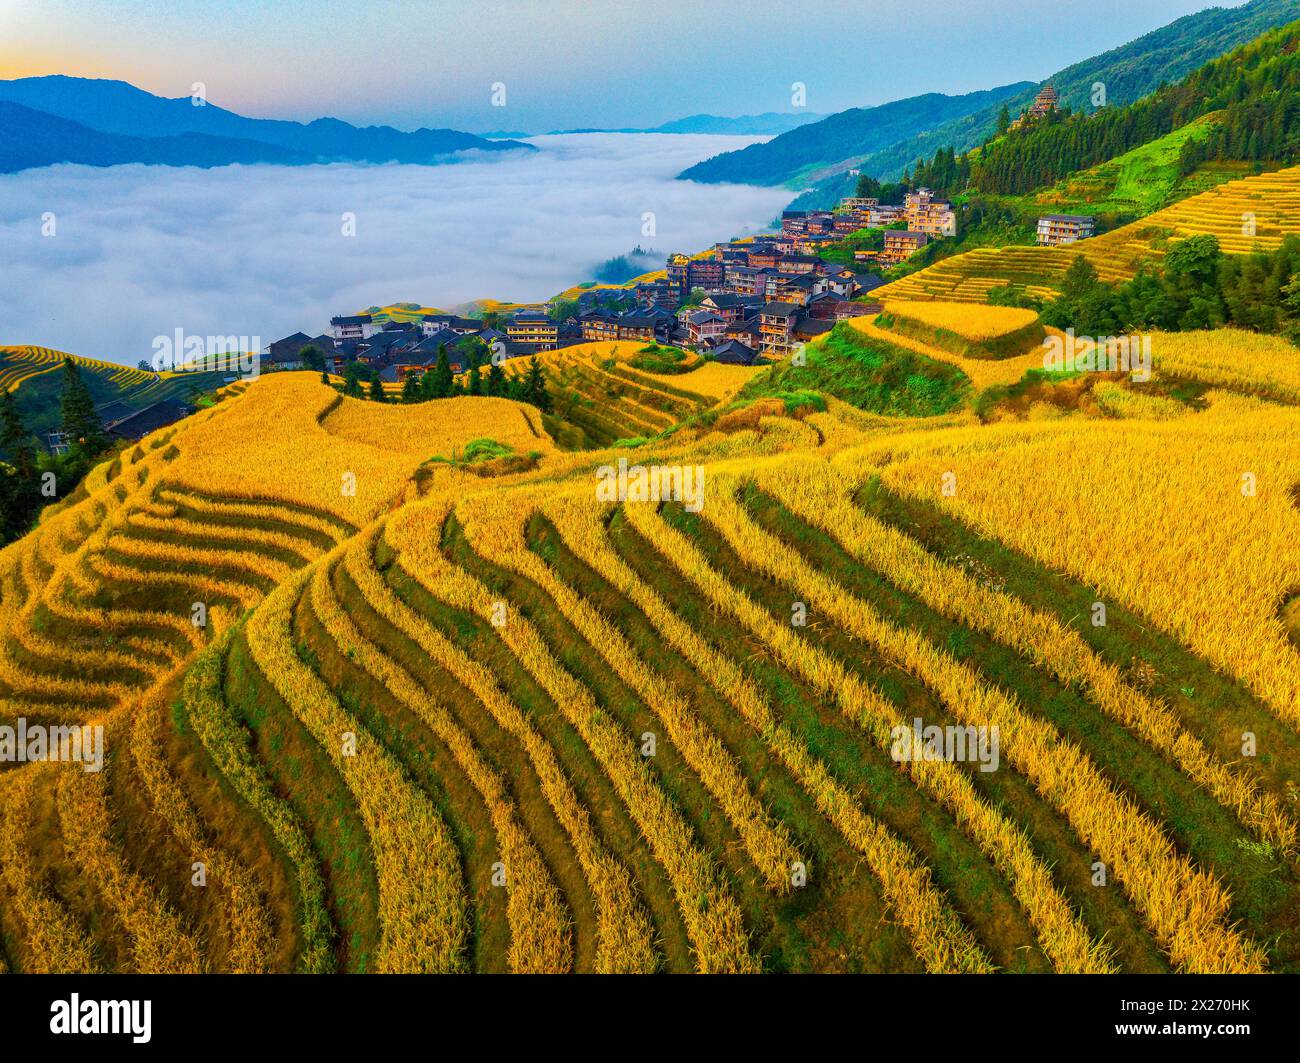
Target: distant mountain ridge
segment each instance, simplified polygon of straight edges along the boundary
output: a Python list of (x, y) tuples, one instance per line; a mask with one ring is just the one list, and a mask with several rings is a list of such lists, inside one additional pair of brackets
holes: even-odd
[(812, 113), (765, 112), (761, 114), (730, 117), (707, 114), (697, 114), (663, 123), (655, 127), (589, 128), (558, 130), (549, 135), (604, 132), (613, 133), (652, 133), (738, 135), (777, 135), (824, 119), (827, 115)]
[(260, 142), (192, 133), (161, 137), (135, 137), (101, 132), (69, 120), (6, 101), (0, 101), (0, 174), (63, 163), (104, 166), (136, 163), (157, 165), (211, 167), (235, 164), (265, 164), (298, 165), (314, 161), (310, 156)]
[(1030, 88), (1030, 82), (1021, 82), (997, 88), (958, 96), (930, 93), (869, 108), (853, 108), (786, 132), (765, 143), (752, 145), (739, 151), (725, 153), (703, 161), (680, 173), (679, 178), (707, 183), (731, 182), (772, 185), (790, 182), (814, 170), (850, 165), (867, 151), (886, 146), (938, 124), (983, 110)]
[[(73, 160), (99, 166), (127, 161), (220, 166), (223, 148), (230, 154), (225, 162), (271, 161), (290, 164), (332, 161), (431, 163), (463, 151), (536, 150), (515, 140), (491, 140), (451, 129), (420, 129), (409, 133), (385, 126), (357, 127), (337, 119), (323, 118), (308, 123), (248, 118), (210, 103), (197, 106), (188, 98), (172, 99), (161, 98), (124, 82), (55, 75), (0, 81), (0, 101), (26, 109), (25, 113), (6, 107), (6, 126), (0, 126), (0, 139), (19, 134), (37, 139), (41, 147), (26, 154), (48, 160), (27, 165)], [(190, 142), (202, 158), (173, 161), (169, 156), (184, 146), (183, 136), (204, 138)], [(67, 134), (81, 158), (58, 158), (58, 136)], [(2, 157), (22, 160), (23, 146), (9, 144)], [(142, 157), (123, 158), (134, 147)]]

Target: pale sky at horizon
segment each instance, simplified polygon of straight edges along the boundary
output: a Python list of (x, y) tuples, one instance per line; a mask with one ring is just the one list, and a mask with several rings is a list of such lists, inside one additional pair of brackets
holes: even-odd
[[(195, 81), (205, 83), (210, 101), (249, 116), (305, 120), (328, 115), (361, 124), (543, 132), (554, 128), (648, 126), (699, 112), (732, 115), (791, 110), (791, 83), (805, 83), (809, 111), (824, 113), (931, 92), (963, 93), (1023, 80), (1039, 80), (1076, 61), (1109, 49), (1196, 10), (1237, 6), (1236, 0), (1091, 0), (822, 0), (791, 17), (789, 5), (758, 0), (663, 0), (651, 5), (631, 0), (483, 0), (459, 4), (433, 0), (134, 0), (0, 0), (0, 79), (58, 73), (125, 80), (160, 96), (188, 96)], [(492, 85), (506, 86), (506, 107), (491, 106)]]

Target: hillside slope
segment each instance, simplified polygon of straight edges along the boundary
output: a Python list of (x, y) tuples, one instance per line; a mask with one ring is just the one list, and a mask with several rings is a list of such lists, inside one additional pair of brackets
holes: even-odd
[[(1300, 572), (1300, 516), (1288, 492), (1300, 455), (1298, 409), (1221, 392), (1167, 420), (1081, 417), (982, 426), (963, 414), (916, 420), (866, 416), (844, 408), (683, 432), (637, 448), (564, 455), (543, 444), (536, 468), (489, 477), (426, 457), (492, 433), (513, 404), (460, 398), (408, 409), (344, 399), (309, 375), (282, 373), (231, 390), (220, 403), (99, 467), (26, 538), (0, 551), (0, 714), (6, 722), (84, 722), (105, 727), (102, 771), (40, 762), (0, 770), (0, 962), (11, 971), (1261, 971), (1300, 967), (1294, 790), (1300, 782), (1300, 656), (1276, 610)], [(1177, 364), (1206, 378), (1276, 372), (1300, 396), (1294, 361), (1263, 348), (1237, 366), (1231, 337), (1182, 337), (1195, 350)], [(915, 722), (997, 729), (964, 763), (904, 751)], [(692, 473), (680, 501), (645, 501), (634, 467)], [(1236, 487), (1240, 468), (1257, 469), (1260, 490), (1247, 501)], [(1268, 757), (1241, 758), (1240, 731), (1251, 730)], [(1114, 870), (1111, 890), (1092, 885), (1096, 860)], [(1106, 627), (1089, 622), (1098, 598), (1109, 610)]]
[[(1116, 281), (1131, 278), (1144, 262), (1159, 260), (1170, 241), (1200, 234), (1215, 235), (1224, 251), (1236, 254), (1279, 246), (1284, 235), (1300, 233), (1300, 166), (1228, 181), (1205, 192), (1180, 201), (1137, 221), (1093, 238), (1062, 247), (1017, 246), (981, 248), (943, 260), (873, 291), (873, 299), (934, 300), (983, 303), (990, 289), (1009, 283), (1027, 286), (1033, 293), (1050, 297), (1076, 256), (1087, 257), (1103, 280)], [(1252, 233), (1242, 224), (1245, 217), (1253, 221)]]
[(47, 433), (58, 428), (61, 422), (62, 365), (65, 358), (73, 357), (96, 406), (119, 402), (137, 410), (167, 398), (193, 403), (228, 383), (228, 375), (222, 372), (158, 373), (36, 346), (0, 346), (0, 388), (14, 392), (18, 410), (28, 430), (42, 442)]
[(793, 182), (824, 169), (849, 166), (859, 156), (936, 125), (974, 113), (1024, 91), (1029, 83), (1025, 82), (955, 97), (932, 93), (874, 107), (851, 109), (784, 133), (772, 140), (703, 160), (677, 175), (681, 179), (708, 183), (731, 182), (772, 185)]
[[(1092, 110), (1091, 94), (1094, 84), (1104, 84), (1108, 106), (1125, 106), (1149, 94), (1162, 84), (1176, 82), (1197, 68), (1268, 31), (1300, 18), (1300, 0), (1256, 0), (1237, 7), (1208, 9), (1184, 17), (1124, 45), (1065, 68), (1045, 80), (1061, 93), (1062, 105), (1087, 112)], [(852, 166), (883, 180), (896, 180), (920, 158), (931, 158), (940, 147), (951, 147), (960, 152), (979, 146), (995, 132), (1000, 104), (957, 120), (931, 127), (895, 143), (861, 153)], [(843, 174), (830, 176), (794, 201), (790, 209), (826, 208), (851, 191), (852, 180)], [(1028, 105), (1040, 86), (1035, 86), (1005, 101), (1013, 116)]]

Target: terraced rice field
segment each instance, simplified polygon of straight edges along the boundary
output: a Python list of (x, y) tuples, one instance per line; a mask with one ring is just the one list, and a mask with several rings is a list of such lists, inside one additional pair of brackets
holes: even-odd
[(888, 300), (938, 300), (967, 303), (984, 302), (990, 289), (1009, 283), (1021, 284), (1033, 295), (1050, 299), (1075, 256), (1086, 255), (1104, 281), (1130, 279), (1144, 261), (1159, 259), (1167, 242), (1203, 234), (1215, 235), (1226, 253), (1276, 248), (1285, 235), (1300, 232), (1300, 168), (1290, 168), (1224, 183), (1104, 235), (1063, 247), (1024, 247), (982, 248), (944, 260), (875, 291), (873, 298)]
[[(47, 763), (0, 768), (0, 962), (13, 971), (1278, 971), (1299, 968), (1300, 663), (1283, 607), (1300, 585), (1300, 518), (1292, 494), (1300, 458), (1295, 405), (1211, 390), (1200, 413), (981, 425), (966, 415), (896, 422), (831, 405), (801, 421), (773, 416), (739, 432), (679, 432), (639, 447), (562, 453), (541, 433), (537, 466), (490, 478), (424, 460), (516, 412), (520, 446), (538, 430), (535, 410), (498, 400), (450, 400), (404, 409), (343, 398), (308, 374), (279, 374), (224, 390), (219, 403), (102, 465), (28, 537), (0, 551), (0, 717), (105, 727), (104, 771)], [(610, 404), (610, 433), (713, 404), (687, 377), (648, 381), (572, 352), (560, 367), (573, 388), (624, 388)], [(599, 499), (595, 484), (621, 456), (638, 465), (703, 468), (703, 504)], [(896, 728), (923, 724), (997, 729), (996, 771), (965, 759), (898, 759)], [(1168, 353), (1209, 382), (1231, 362), (1209, 344)], [(1279, 356), (1273, 389), (1290, 380)]]
[(215, 389), (221, 385), (226, 374), (214, 371), (196, 372), (154, 372), (81, 356), (72, 356), (50, 348), (27, 346), (0, 347), (0, 388), (15, 392), (25, 383), (40, 377), (53, 376), (61, 372), (65, 358), (72, 357), (80, 370), (98, 377), (114, 390), (112, 397), (138, 409), (170, 397), (189, 399), (194, 393)]
[[(655, 436), (693, 415), (731, 398), (759, 369), (708, 362), (687, 373), (672, 375), (651, 373), (628, 364), (643, 344), (635, 341), (581, 344), (537, 356), (546, 369), (553, 408), (548, 428), (566, 450), (607, 446), (618, 440)], [(506, 363), (509, 372), (521, 374), (527, 370), (527, 358)]]
[(13, 391), (24, 379), (60, 368), (65, 358), (72, 357), (78, 366), (107, 376), (110, 382), (126, 391), (155, 383), (160, 374), (82, 356), (72, 356), (49, 348), (30, 346), (0, 347), (0, 386)]

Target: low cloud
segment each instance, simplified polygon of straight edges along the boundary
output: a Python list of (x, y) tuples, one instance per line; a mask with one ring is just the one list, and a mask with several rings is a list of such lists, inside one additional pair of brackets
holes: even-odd
[[(640, 245), (668, 250), (698, 250), (719, 239), (763, 227), (792, 196), (787, 190), (698, 185), (671, 179), (692, 162), (763, 138), (594, 134), (535, 138), (542, 152), (490, 156), (446, 166), (356, 166), (181, 168), (59, 166), (0, 177), (0, 343), (31, 343), (132, 364), (150, 356), (153, 338), (181, 328), (189, 335), (260, 335), (264, 343), (299, 329), (314, 334), (326, 330), (330, 315), (401, 300), (448, 307), (481, 297), (538, 301), (590, 276), (597, 264)], [(341, 236), (343, 214), (356, 214), (356, 237)], [(53, 213), (57, 235), (42, 236), (42, 218)], [(645, 213), (654, 214), (655, 234), (642, 232)]]

